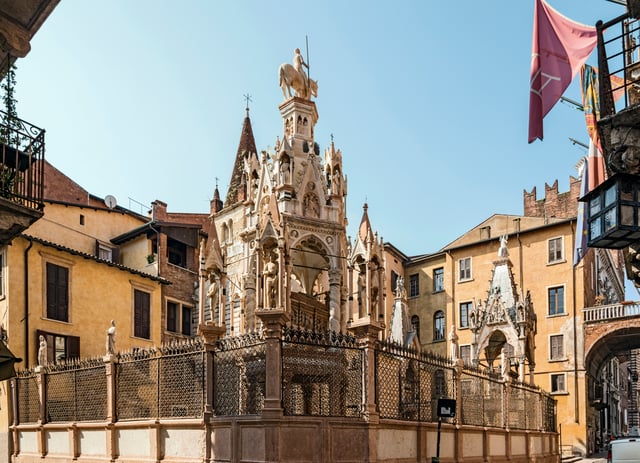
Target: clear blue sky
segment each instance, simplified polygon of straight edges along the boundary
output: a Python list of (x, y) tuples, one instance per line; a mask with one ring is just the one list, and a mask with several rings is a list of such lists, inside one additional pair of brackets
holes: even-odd
[[(434, 252), (495, 213), (523, 214), (522, 192), (537, 186), (538, 198), (544, 197), (544, 185), (558, 179), (561, 192), (568, 190), (570, 175), (576, 176), (575, 163), (587, 152), (567, 139), (588, 140), (583, 113), (560, 102), (545, 119), (545, 141), (527, 144), (530, 62), (534, 0), (319, 1), (315, 2), (169, 0), (62, 0), (33, 39), (30, 55), (18, 61), (16, 90), (19, 116), (46, 130), (46, 158), (95, 196), (115, 195), (120, 205), (141, 211), (128, 197), (145, 204), (157, 199), (167, 202), (170, 212), (207, 212), (217, 176), (221, 193), (225, 196), (245, 112), (244, 93), (252, 95), (251, 117), (258, 150), (273, 146), (283, 127), (278, 108), (283, 99), (276, 72), (280, 63), (291, 62), (294, 48), (304, 50), (308, 35), (311, 76), (319, 82), (317, 140), (323, 151), (330, 142), (330, 133), (343, 153), (344, 171), (349, 180), (348, 211), (351, 235), (355, 232), (366, 199), (373, 228), (408, 255)], [(605, 0), (548, 0), (553, 7), (570, 18), (588, 25), (623, 14), (625, 8)], [(564, 95), (581, 100), (576, 81)], [(595, 51), (588, 63), (597, 65)]]

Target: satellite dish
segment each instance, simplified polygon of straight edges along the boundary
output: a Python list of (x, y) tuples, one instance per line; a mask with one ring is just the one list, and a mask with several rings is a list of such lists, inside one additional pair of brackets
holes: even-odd
[(106, 206), (110, 209), (112, 209), (116, 207), (117, 203), (117, 201), (115, 197), (111, 195), (107, 195), (104, 199), (104, 202)]

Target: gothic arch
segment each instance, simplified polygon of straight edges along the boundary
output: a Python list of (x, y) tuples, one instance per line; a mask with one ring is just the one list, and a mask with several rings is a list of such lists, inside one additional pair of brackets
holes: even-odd
[[(317, 287), (318, 281), (323, 274), (326, 275), (330, 269), (335, 268), (335, 258), (331, 257), (331, 251), (323, 241), (317, 236), (313, 234), (308, 234), (301, 237), (293, 243), (290, 249), (290, 255), (293, 277), (294, 275), (307, 295), (312, 296), (314, 287)], [(328, 289), (328, 280), (326, 285), (325, 289)]]
[(478, 361), (484, 354), (484, 357), (491, 365), (496, 358), (499, 358), (505, 344), (510, 345), (514, 350), (518, 348), (518, 338), (515, 332), (507, 327), (501, 327), (507, 329), (495, 328), (482, 333), (478, 341), (476, 354)]

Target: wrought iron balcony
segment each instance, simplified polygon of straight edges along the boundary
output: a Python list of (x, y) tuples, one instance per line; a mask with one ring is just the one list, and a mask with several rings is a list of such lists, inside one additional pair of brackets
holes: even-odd
[(640, 104), (640, 20), (636, 19), (626, 13), (605, 23), (600, 20), (596, 25), (598, 36), (598, 56), (600, 96), (600, 118), (605, 118), (632, 106)]
[(17, 234), (21, 232), (43, 215), (45, 131), (19, 118), (9, 117), (7, 113), (0, 111), (0, 245), (9, 241)]

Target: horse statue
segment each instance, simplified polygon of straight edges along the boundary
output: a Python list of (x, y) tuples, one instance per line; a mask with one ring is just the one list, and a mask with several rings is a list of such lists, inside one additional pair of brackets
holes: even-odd
[(287, 99), (292, 97), (291, 88), (295, 91), (295, 96), (309, 100), (311, 96), (317, 97), (317, 81), (308, 78), (308, 89), (307, 86), (307, 79), (305, 75), (298, 72), (292, 64), (284, 63), (279, 68), (279, 83), (282, 89), (284, 98)]

